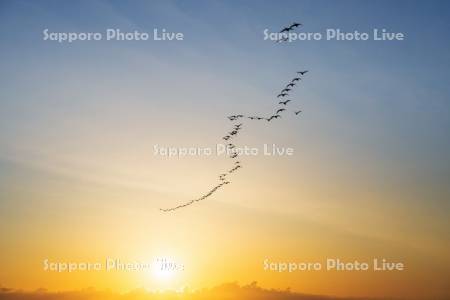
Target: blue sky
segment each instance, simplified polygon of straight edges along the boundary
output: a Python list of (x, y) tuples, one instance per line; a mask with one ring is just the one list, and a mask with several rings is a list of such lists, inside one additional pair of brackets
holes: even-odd
[[(274, 94), (280, 81), (299, 68), (313, 69), (311, 81), (305, 89), (315, 100), (304, 100), (315, 109), (320, 123), (333, 122), (343, 124), (369, 147), (380, 147), (384, 158), (401, 156), (405, 159), (425, 161), (426, 165), (448, 174), (448, 163), (449, 93), (449, 41), (446, 37), (449, 29), (449, 5), (446, 1), (418, 2), (403, 1), (374, 3), (355, 1), (332, 2), (324, 1), (247, 2), (231, 1), (156, 1), (152, 2), (90, 1), (63, 3), (56, 1), (15, 1), (2, 3), (1, 33), (2, 123), (1, 137), (3, 142), (14, 144), (24, 126), (33, 127), (39, 116), (44, 120), (49, 108), (55, 105), (68, 110), (78, 107), (72, 101), (55, 97), (50, 91), (62, 89), (60, 84), (63, 77), (74, 79), (62, 82), (75, 88), (83, 85), (90, 89), (94, 80), (120, 85), (117, 81), (124, 80), (123, 86), (144, 86), (145, 78), (133, 78), (133, 74), (147, 72), (163, 81), (173, 80), (175, 85), (185, 81), (193, 67), (200, 72), (194, 84), (199, 84), (207, 78), (214, 81), (222, 94), (231, 93), (224, 105), (210, 97), (195, 97), (195, 101), (214, 111), (214, 118), (227, 114), (230, 102), (245, 110), (260, 105), (263, 110), (269, 107), (268, 100), (244, 99), (224, 88), (232, 87), (250, 89), (258, 96)], [(315, 32), (330, 28), (348, 30), (369, 31), (373, 28), (382, 28), (405, 33), (407, 37), (403, 42), (343, 42), (323, 41), (297, 42), (277, 48), (262, 39), (262, 31), (266, 28), (276, 30), (291, 20), (298, 20), (306, 25), (301, 30)], [(105, 42), (62, 44), (42, 42), (42, 31), (45, 27), (55, 31), (99, 31), (116, 27), (126, 30), (150, 31), (156, 27), (185, 33), (185, 41), (179, 43)], [(193, 100), (179, 98), (174, 100), (183, 112), (189, 108)], [(77, 99), (78, 104), (97, 105), (90, 100)], [(375, 138), (380, 138), (378, 145), (369, 144)], [(100, 107), (105, 100), (98, 100)], [(344, 137), (353, 133), (343, 132)]]

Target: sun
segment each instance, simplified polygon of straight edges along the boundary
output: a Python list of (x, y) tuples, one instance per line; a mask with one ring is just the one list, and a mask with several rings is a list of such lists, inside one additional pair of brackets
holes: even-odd
[(167, 282), (171, 280), (174, 276), (175, 271), (171, 269), (169, 264), (168, 264), (166, 259), (156, 259), (152, 269), (152, 277), (158, 281), (163, 282)]

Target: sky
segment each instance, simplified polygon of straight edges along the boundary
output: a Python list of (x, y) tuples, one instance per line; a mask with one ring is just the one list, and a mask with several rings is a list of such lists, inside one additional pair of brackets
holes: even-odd
[[(290, 289), (302, 293), (341, 296), (423, 298), (450, 296), (447, 280), (450, 274), (449, 240), (450, 176), (450, 70), (450, 8), (446, 1), (107, 1), (0, 1), (0, 265), (0, 286), (11, 289), (65, 291), (92, 287), (124, 292), (141, 287), (149, 290), (211, 287), (226, 282), (257, 283), (264, 288)], [(310, 70), (293, 94), (292, 109), (302, 109), (301, 116), (287, 115), (275, 123), (248, 123), (237, 140), (238, 144), (259, 147), (264, 144), (294, 148), (294, 156), (251, 156), (242, 158), (243, 167), (233, 178), (231, 183), (203, 202), (166, 215), (158, 208), (175, 206), (202, 195), (217, 182), (217, 175), (230, 166), (230, 160), (224, 156), (168, 157), (154, 155), (154, 147), (215, 147), (230, 126), (228, 114), (267, 114), (272, 111), (278, 91), (300, 70)], [(109, 256), (130, 261), (169, 257), (185, 267), (168, 278), (146, 272), (87, 272), (59, 273), (43, 271), (42, 261), (102, 261)], [(406, 263), (405, 272), (307, 272), (281, 273), (265, 271), (263, 261), (322, 261), (330, 257), (361, 261), (382, 258)], [(277, 44), (263, 39), (264, 28), (274, 32), (295, 21), (302, 23), (301, 32), (322, 32), (330, 27), (348, 31), (370, 32), (375, 28), (405, 33), (405, 41), (301, 41)], [(70, 43), (43, 40), (43, 29), (55, 32), (104, 32), (107, 28), (152, 32), (154, 28), (184, 33), (184, 41), (81, 41)]]

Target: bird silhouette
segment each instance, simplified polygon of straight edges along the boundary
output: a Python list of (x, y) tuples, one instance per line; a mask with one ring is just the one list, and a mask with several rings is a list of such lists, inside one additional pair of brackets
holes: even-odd
[(280, 32), (280, 33), (289, 32), (291, 30), (293, 30), (289, 27), (284, 27)]
[(279, 104), (288, 105), (286, 104), (292, 100), (287, 100), (279, 102)]
[(288, 92), (292, 89), (288, 88), (285, 88), (281, 91), (284, 92)]
[(266, 120), (269, 122), (273, 119), (281, 118), (281, 116), (279, 115), (273, 115)]
[(287, 93), (281, 93), (277, 95), (277, 98), (284, 97), (288, 95)]
[(287, 37), (283, 37), (281, 38), (277, 40), (276, 39), (276, 43), (279, 43), (284, 42), (289, 40), (289, 38)]
[(231, 121), (238, 120), (236, 119), (242, 118), (245, 116), (243, 115), (231, 115), (233, 116), (228, 116), (228, 119)]
[(229, 174), (230, 172), (230, 174), (234, 172), (242, 166), (237, 166), (228, 171)]
[(301, 112), (303, 111), (300, 110), (298, 111), (294, 111), (295, 115), (297, 115)]
[(299, 23), (294, 22), (289, 28), (292, 30), (293, 29), (302, 25), (303, 24)]
[(279, 108), (276, 112), (276, 114), (277, 114), (286, 110), (287, 109), (282, 108), (280, 110)]
[(294, 87), (295, 85), (295, 83), (291, 83), (293, 82), (290, 83), (285, 86), (288, 87)]
[(299, 74), (303, 76), (304, 75), (309, 71), (307, 70), (303, 71), (296, 72)]
[(298, 81), (302, 79), (299, 77), (295, 77), (297, 78), (292, 79), (292, 82)]

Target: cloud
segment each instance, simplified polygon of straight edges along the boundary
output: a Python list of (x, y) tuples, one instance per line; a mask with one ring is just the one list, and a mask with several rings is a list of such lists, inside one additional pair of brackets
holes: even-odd
[(58, 292), (49, 292), (42, 289), (32, 292), (28, 292), (3, 288), (0, 291), (0, 299), (9, 300), (20, 300), (24, 299), (37, 300), (94, 300), (98, 299), (113, 300), (152, 300), (161, 299), (170, 300), (174, 299), (197, 300), (232, 300), (276, 300), (280, 299), (287, 300), (343, 300), (347, 299), (358, 300), (369, 300), (374, 298), (344, 298), (316, 295), (311, 295), (292, 292), (288, 289), (284, 290), (266, 289), (259, 287), (256, 282), (242, 286), (236, 283), (226, 283), (210, 289), (204, 289), (196, 291), (192, 291), (186, 290), (182, 292), (167, 291), (165, 292), (150, 292), (143, 289), (134, 290), (134, 291), (122, 294), (116, 293), (109, 291), (98, 291), (92, 288), (78, 291)]

